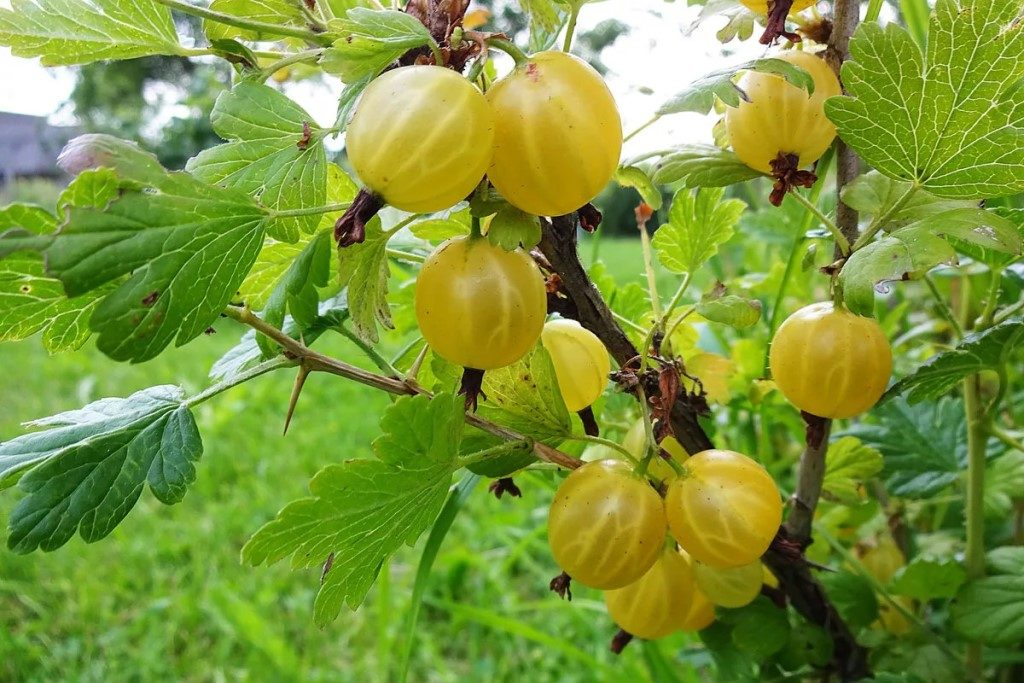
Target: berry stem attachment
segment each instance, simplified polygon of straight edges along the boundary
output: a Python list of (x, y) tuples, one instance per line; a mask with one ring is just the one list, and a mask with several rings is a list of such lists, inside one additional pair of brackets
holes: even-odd
[(514, 60), (517, 67), (525, 65), (530, 60), (525, 52), (508, 39), (499, 37), (489, 37), (485, 39), (488, 47), (496, 49), (509, 55)]
[(851, 246), (849, 241), (833, 221), (829, 218), (813, 203), (797, 191), (794, 191), (789, 194), (807, 209), (806, 210), (819, 219), (826, 229), (831, 233), (842, 256), (848, 256), (851, 251)]
[(570, 13), (567, 22), (567, 26), (562, 48), (562, 51), (567, 53), (570, 52), (579, 13), (581, 8), (581, 4), (574, 2), (571, 5)]

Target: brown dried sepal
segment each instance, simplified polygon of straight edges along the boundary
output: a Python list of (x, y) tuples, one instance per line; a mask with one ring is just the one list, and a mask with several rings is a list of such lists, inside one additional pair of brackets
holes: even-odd
[(334, 237), (340, 247), (344, 248), (364, 241), (366, 224), (384, 207), (385, 203), (382, 198), (363, 187), (359, 192), (345, 213), (335, 222)]
[(603, 219), (603, 214), (592, 203), (588, 203), (576, 211), (580, 227), (588, 233), (592, 233), (596, 231)]
[(769, 198), (770, 203), (774, 206), (780, 206), (787, 192), (797, 187), (811, 188), (817, 180), (817, 176), (813, 172), (799, 169), (799, 157), (794, 154), (787, 154), (780, 152), (775, 159), (770, 162), (772, 170), (772, 177), (776, 180)]
[(823, 45), (828, 44), (833, 30), (833, 23), (827, 18), (822, 17), (817, 19), (810, 21), (797, 29), (798, 33), (804, 37), (817, 43)]
[(571, 577), (564, 571), (549, 582), (549, 589), (554, 592), (562, 598), (571, 602), (572, 598), (571, 587)]
[(514, 498), (522, 498), (522, 492), (511, 477), (505, 477), (494, 480), (487, 489), (499, 500), (506, 494)]
[(617, 655), (621, 653), (628, 644), (633, 640), (634, 636), (623, 629), (620, 629), (612, 639), (609, 648), (611, 652)]
[(478, 406), (478, 400), (481, 396), (486, 401), (486, 396), (482, 390), (482, 384), (484, 376), (484, 371), (472, 368), (465, 368), (462, 377), (458, 394), (465, 396), (465, 410), (475, 412)]
[(589, 406), (577, 412), (583, 425), (585, 434), (592, 436), (599, 436), (600, 432), (599, 427), (594, 414), (592, 408)]
[(780, 36), (794, 43), (801, 42), (800, 34), (786, 31), (786, 19), (792, 7), (793, 0), (768, 0), (768, 8), (766, 28), (759, 40), (761, 44), (768, 45), (773, 44)]

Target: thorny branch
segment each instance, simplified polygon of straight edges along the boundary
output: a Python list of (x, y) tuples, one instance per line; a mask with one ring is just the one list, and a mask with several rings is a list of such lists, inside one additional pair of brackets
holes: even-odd
[[(620, 366), (627, 364), (638, 355), (637, 350), (618, 324), (604, 299), (589, 278), (576, 250), (576, 219), (574, 214), (554, 218), (544, 225), (539, 250), (558, 278), (560, 290), (568, 297), (562, 309), (572, 311), (579, 322), (600, 338)], [(795, 609), (806, 618), (829, 632), (835, 644), (832, 667), (843, 680), (857, 680), (866, 676), (868, 671), (865, 653), (852, 635), (811, 570), (803, 554), (805, 545), (792, 540), (784, 524), (764, 559), (778, 579), (783, 590)], [(689, 394), (682, 392), (672, 407), (670, 421), (673, 433), (684, 448), (691, 453), (713, 448), (713, 443), (699, 423)], [(812, 518), (818, 494), (807, 508), (808, 519)], [(826, 434), (820, 444), (828, 443)], [(819, 493), (821, 484), (819, 479), (817, 486)], [(819, 460), (823, 463), (824, 450)]]

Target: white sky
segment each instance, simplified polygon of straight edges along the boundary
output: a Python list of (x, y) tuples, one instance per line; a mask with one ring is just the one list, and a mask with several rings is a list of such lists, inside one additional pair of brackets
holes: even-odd
[[(582, 32), (606, 19), (617, 19), (632, 27), (630, 32), (604, 51), (602, 58), (610, 70), (607, 79), (620, 108), (626, 133), (646, 121), (664, 100), (702, 75), (729, 62), (739, 62), (764, 53), (766, 49), (754, 40), (728, 44), (729, 57), (723, 58), (722, 47), (713, 34), (726, 22), (721, 16), (709, 19), (689, 37), (684, 34), (701, 9), (681, 2), (668, 3), (663, 0), (630, 0), (626, 2), (601, 2), (584, 6), (577, 29)], [(0, 47), (0, 110), (50, 117), (53, 123), (73, 123), (68, 110), (60, 111), (73, 86), (74, 78), (70, 68), (45, 69), (37, 61), (12, 57), (8, 49)], [(667, 143), (710, 142), (713, 118), (686, 113), (667, 117), (632, 140), (625, 151), (626, 156)], [(323, 124), (333, 123), (337, 89), (327, 85), (299, 84), (288, 86), (286, 91)], [(650, 89), (653, 93), (645, 94), (640, 89)], [(0, 7), (9, 3), (0, 0)]]

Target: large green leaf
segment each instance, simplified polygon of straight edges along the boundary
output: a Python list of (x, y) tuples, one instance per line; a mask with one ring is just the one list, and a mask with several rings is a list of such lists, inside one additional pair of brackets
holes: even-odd
[(708, 115), (714, 106), (716, 99), (731, 107), (739, 107), (741, 100), (747, 100), (746, 94), (735, 83), (735, 78), (738, 73), (744, 71), (755, 71), (779, 75), (791, 84), (806, 90), (810, 96), (814, 90), (813, 78), (803, 69), (785, 60), (774, 58), (760, 58), (710, 72), (691, 84), (664, 103), (657, 111), (658, 116), (682, 112), (693, 112)]
[(569, 413), (564, 403), (549, 355), (539, 342), (531, 352), (514, 364), (499, 369), (486, 371), (482, 390), (487, 399), (479, 403), (480, 415), (537, 440), (556, 445), (573, 431)]
[(137, 501), (145, 484), (163, 504), (179, 503), (195, 478), (195, 463), (202, 454), (202, 445), (196, 424), (179, 388), (159, 385), (123, 398), (103, 399), (80, 409), (33, 421), (30, 426), (48, 428), (0, 444), (0, 489), (19, 478), (19, 486), (27, 494), (11, 512), (8, 546), (16, 552), (27, 553), (36, 549), (53, 550), (69, 541), (77, 530), (88, 543), (104, 538), (120, 523)]
[(552, 0), (520, 0), (520, 5), (526, 14), (529, 29), (528, 50), (531, 53), (547, 50), (553, 46), (564, 24), (567, 14), (564, 8), (560, 7)]
[(339, 269), (342, 284), (347, 287), (350, 314), (356, 333), (367, 342), (376, 343), (378, 339), (378, 324), (389, 329), (393, 326), (387, 298), (390, 268), (386, 252), (387, 245), (392, 233), (381, 230), (379, 218), (375, 218), (367, 224), (364, 242), (338, 249)]
[(144, 361), (156, 356), (175, 338), (179, 346), (203, 333), (227, 306), (252, 265), (263, 242), (267, 211), (239, 191), (205, 185), (186, 173), (168, 173), (159, 168), (155, 158), (122, 141), (104, 137), (105, 146), (113, 151), (107, 161), (116, 169), (144, 169), (141, 177), (119, 176), (118, 198), (104, 206), (70, 206), (67, 220), (46, 251), (47, 272), (61, 280), (69, 297), (83, 295), (125, 275), (130, 276), (102, 300), (90, 318), (90, 327), (99, 334), (97, 346), (114, 360)]
[(763, 174), (746, 165), (732, 152), (708, 145), (683, 145), (662, 156), (655, 166), (652, 175), (653, 182), (657, 184), (669, 184), (680, 182), (686, 187), (722, 187), (759, 177)]
[(893, 21), (884, 26), (872, 21), (861, 24), (850, 43), (852, 59), (844, 64), (841, 77), (850, 96), (833, 98), (826, 102), (826, 114), (836, 123), (839, 135), (873, 167), (889, 177), (918, 182), (927, 190), (940, 197), (971, 199), (1024, 192), (1024, 88), (1017, 87), (1024, 73), (1024, 33), (1019, 30), (1020, 0), (937, 0), (931, 22), (925, 58), (909, 33)]
[(342, 36), (324, 54), (321, 63), (326, 72), (337, 74), (344, 83), (352, 85), (374, 77), (409, 50), (431, 44), (433, 39), (426, 27), (410, 14), (395, 10), (375, 10), (358, 7), (348, 11), (344, 19), (332, 23), (331, 29)]
[(730, 238), (746, 204), (738, 199), (723, 200), (724, 189), (700, 189), (694, 192), (682, 188), (674, 195), (669, 212), (669, 221), (657, 230), (652, 241), (662, 264), (671, 272), (692, 274), (717, 253), (719, 246)]
[[(316, 126), (310, 116), (300, 106), (278, 91), (261, 84), (243, 82), (219, 96), (211, 116), (211, 122), (216, 132), (230, 142), (204, 151), (188, 161), (187, 170), (203, 182), (238, 189), (254, 197), (267, 207), (281, 210), (310, 208), (324, 205), (327, 191), (327, 162), (323, 142), (326, 132)], [(295, 242), (300, 234), (313, 232), (320, 220), (320, 215), (277, 218), (268, 225), (269, 234), (280, 241)]]
[[(42, 344), (51, 353), (76, 349), (89, 337), (88, 320), (100, 298), (110, 287), (103, 288), (73, 299), (67, 299), (61, 282), (46, 275), (42, 258), (37, 253), (19, 252), (0, 260), (0, 342), (22, 340), (42, 331)], [(29, 205), (13, 204), (0, 210), (0, 233), (17, 228), (35, 234), (50, 234), (56, 227), (56, 218), (41, 208)]]
[[(919, 219), (954, 209), (977, 207), (978, 203), (973, 201), (944, 199), (938, 197), (923, 189), (913, 190), (913, 183), (892, 179), (873, 170), (859, 176), (843, 188), (842, 195), (844, 203), (862, 213), (874, 216), (889, 215), (888, 219), (883, 227), (889, 232)], [(910, 198), (904, 199), (908, 193)]]
[(969, 640), (980, 641), (993, 646), (1015, 644), (1024, 638), (1024, 557), (1020, 548), (998, 548), (991, 551), (986, 558), (995, 575), (968, 582), (959, 592), (952, 608), (953, 627)]
[[(249, 20), (279, 25), (303, 26), (304, 18), (300, 3), (293, 0), (213, 0), (210, 4), (211, 10)], [(259, 31), (244, 29), (218, 22), (206, 20), (204, 24), (204, 30), (210, 41), (232, 38), (238, 38), (248, 40), (275, 40), (278, 36), (264, 35)]]
[(180, 55), (181, 49), (169, 9), (150, 0), (92, 0), (85, 2), (74, 0), (12, 0), (10, 9), (0, 8), (0, 45), (9, 46), (14, 55), (22, 57), (40, 57), (43, 64), (48, 66), (78, 64), (115, 59), (128, 59), (150, 55)]
[(916, 558), (905, 567), (899, 569), (892, 582), (892, 593), (924, 601), (939, 598), (953, 598), (966, 578), (966, 572), (957, 562), (951, 559), (940, 561)]
[(252, 537), (242, 550), (243, 560), (252, 565), (271, 564), (290, 556), (294, 568), (316, 567), (333, 557), (315, 602), (315, 621), (323, 626), (337, 617), (343, 605), (358, 608), (385, 560), (403, 544), (412, 544), (434, 521), (445, 501), (455, 469), (463, 423), (461, 400), (449, 394), (430, 400), (425, 396), (402, 397), (387, 409), (380, 423), (385, 434), (373, 442), (376, 460), (354, 460), (326, 467), (315, 476), (309, 486), (313, 497), (292, 502)]
[(851, 311), (870, 318), (874, 314), (875, 288), (891, 283), (919, 278), (936, 265), (956, 262), (956, 254), (950, 245), (927, 228), (916, 224), (898, 230), (854, 252), (840, 272), (840, 281), (843, 289), (844, 301)]
[(857, 423), (845, 432), (883, 453), (885, 461), (884, 475), (889, 489), (895, 495), (916, 498), (928, 497), (940, 491), (957, 479), (966, 462), (966, 425), (962, 403), (947, 397), (934, 402), (923, 403), (911, 406), (901, 397), (876, 407), (872, 414), (877, 420), (876, 424)]
[(912, 373), (898, 382), (887, 392), (887, 396), (905, 394), (908, 402), (912, 404), (935, 399), (947, 393), (962, 379), (985, 370), (994, 370), (1004, 366), (1011, 352), (1024, 340), (1024, 319), (1016, 318), (1007, 321), (979, 333), (973, 333), (964, 338), (954, 349), (936, 354)]
[(847, 504), (856, 504), (862, 500), (862, 495), (859, 491), (859, 487), (871, 479), (883, 469), (883, 458), (880, 452), (863, 444), (854, 437), (846, 436), (829, 445), (825, 461), (825, 473), (822, 485), (822, 494), (833, 500)]

